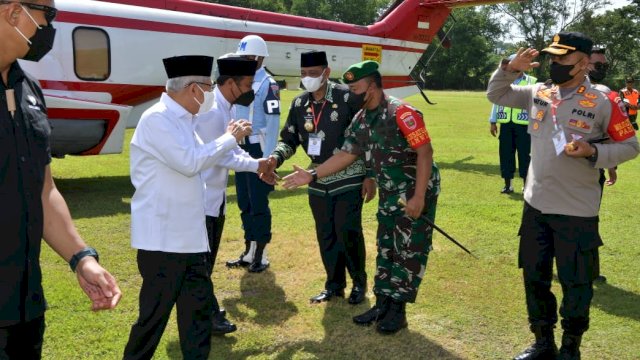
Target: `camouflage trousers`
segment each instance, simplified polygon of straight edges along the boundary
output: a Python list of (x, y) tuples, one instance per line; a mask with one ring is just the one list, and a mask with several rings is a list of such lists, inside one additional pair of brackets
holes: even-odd
[[(433, 230), (424, 219), (412, 219), (404, 215), (404, 210), (397, 206), (397, 200), (405, 194), (385, 194), (381, 193), (379, 210), (377, 214), (378, 221), (376, 271), (374, 282), (374, 294), (388, 296), (398, 301), (415, 303), (418, 288), (426, 271), (428, 255), (432, 248), (432, 238)], [(433, 222), (435, 218), (437, 200), (440, 189), (440, 179), (438, 170), (434, 167), (427, 192), (423, 215)]]

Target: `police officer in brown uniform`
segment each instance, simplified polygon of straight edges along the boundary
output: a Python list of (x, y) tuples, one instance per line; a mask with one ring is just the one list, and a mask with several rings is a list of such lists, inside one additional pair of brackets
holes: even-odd
[[(556, 260), (558, 276), (563, 292), (560, 310), (563, 333), (559, 359), (579, 359), (581, 338), (589, 326), (589, 309), (593, 293), (593, 280), (599, 275), (599, 261), (598, 248), (603, 244), (598, 231), (598, 214), (601, 192), (598, 169), (612, 167), (637, 156), (640, 151), (633, 127), (624, 113), (621, 102), (613, 100), (591, 84), (587, 76), (593, 42), (583, 34), (574, 32), (562, 32), (554, 36), (553, 43), (542, 51), (550, 55), (550, 71), (552, 83), (518, 87), (510, 86), (518, 73), (539, 65), (531, 61), (540, 53), (534, 49), (521, 49), (505, 70), (498, 69), (493, 75), (488, 85), (488, 97), (491, 102), (501, 105), (529, 109), (530, 119), (528, 131), (531, 136), (531, 160), (524, 195), (525, 203), (520, 231), (519, 265), (523, 272), (529, 323), (537, 341), (514, 359), (553, 359), (558, 353), (553, 334), (553, 330), (558, 319), (556, 298), (551, 291), (553, 260)], [(611, 139), (606, 144), (599, 141), (607, 136)]]

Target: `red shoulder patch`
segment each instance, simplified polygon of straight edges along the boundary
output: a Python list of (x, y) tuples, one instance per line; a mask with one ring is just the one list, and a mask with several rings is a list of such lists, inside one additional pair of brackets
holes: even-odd
[(396, 111), (396, 122), (410, 146), (414, 149), (416, 149), (425, 144), (430, 143), (430, 138), (421, 115), (412, 108), (406, 105), (400, 105)]
[(615, 141), (622, 141), (635, 136), (635, 131), (627, 115), (624, 104), (621, 100), (619, 96), (615, 91), (611, 91), (608, 95), (609, 100), (611, 104), (611, 116), (607, 130), (610, 137)]

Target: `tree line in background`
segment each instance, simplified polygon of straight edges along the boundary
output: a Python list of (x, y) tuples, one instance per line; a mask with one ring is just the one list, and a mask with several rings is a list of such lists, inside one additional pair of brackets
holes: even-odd
[[(580, 31), (591, 37), (598, 46), (606, 48), (610, 66), (609, 74), (604, 83), (614, 89), (620, 89), (624, 84), (624, 78), (628, 76), (640, 77), (640, 0), (635, 0), (628, 6), (604, 12), (600, 11), (608, 4), (608, 0), (529, 0), (489, 6), (479, 6), (454, 9), (444, 27), (451, 44), (448, 48), (440, 47), (437, 37), (421, 58), (413, 72), (431, 89), (478, 90), (486, 88), (491, 73), (496, 69), (500, 59), (514, 53), (520, 47), (533, 47), (540, 50), (550, 43), (554, 34), (560, 31)], [(386, 0), (202, 0), (223, 4), (330, 20), (362, 25), (372, 24), (384, 11), (398, 1)], [(541, 81), (548, 78), (548, 59), (540, 57), (541, 66), (532, 72)]]

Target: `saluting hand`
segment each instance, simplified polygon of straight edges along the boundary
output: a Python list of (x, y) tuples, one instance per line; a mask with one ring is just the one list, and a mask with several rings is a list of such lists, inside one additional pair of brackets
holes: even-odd
[(283, 187), (286, 189), (294, 189), (300, 186), (302, 186), (310, 183), (313, 179), (312, 175), (306, 170), (294, 164), (294, 172), (284, 177), (284, 182)]
[(539, 53), (536, 49), (530, 48), (525, 49), (523, 48), (519, 48), (514, 59), (510, 61), (507, 66), (506, 71), (515, 72), (525, 72), (529, 70), (540, 66), (540, 62), (533, 62), (533, 59), (537, 57)]

